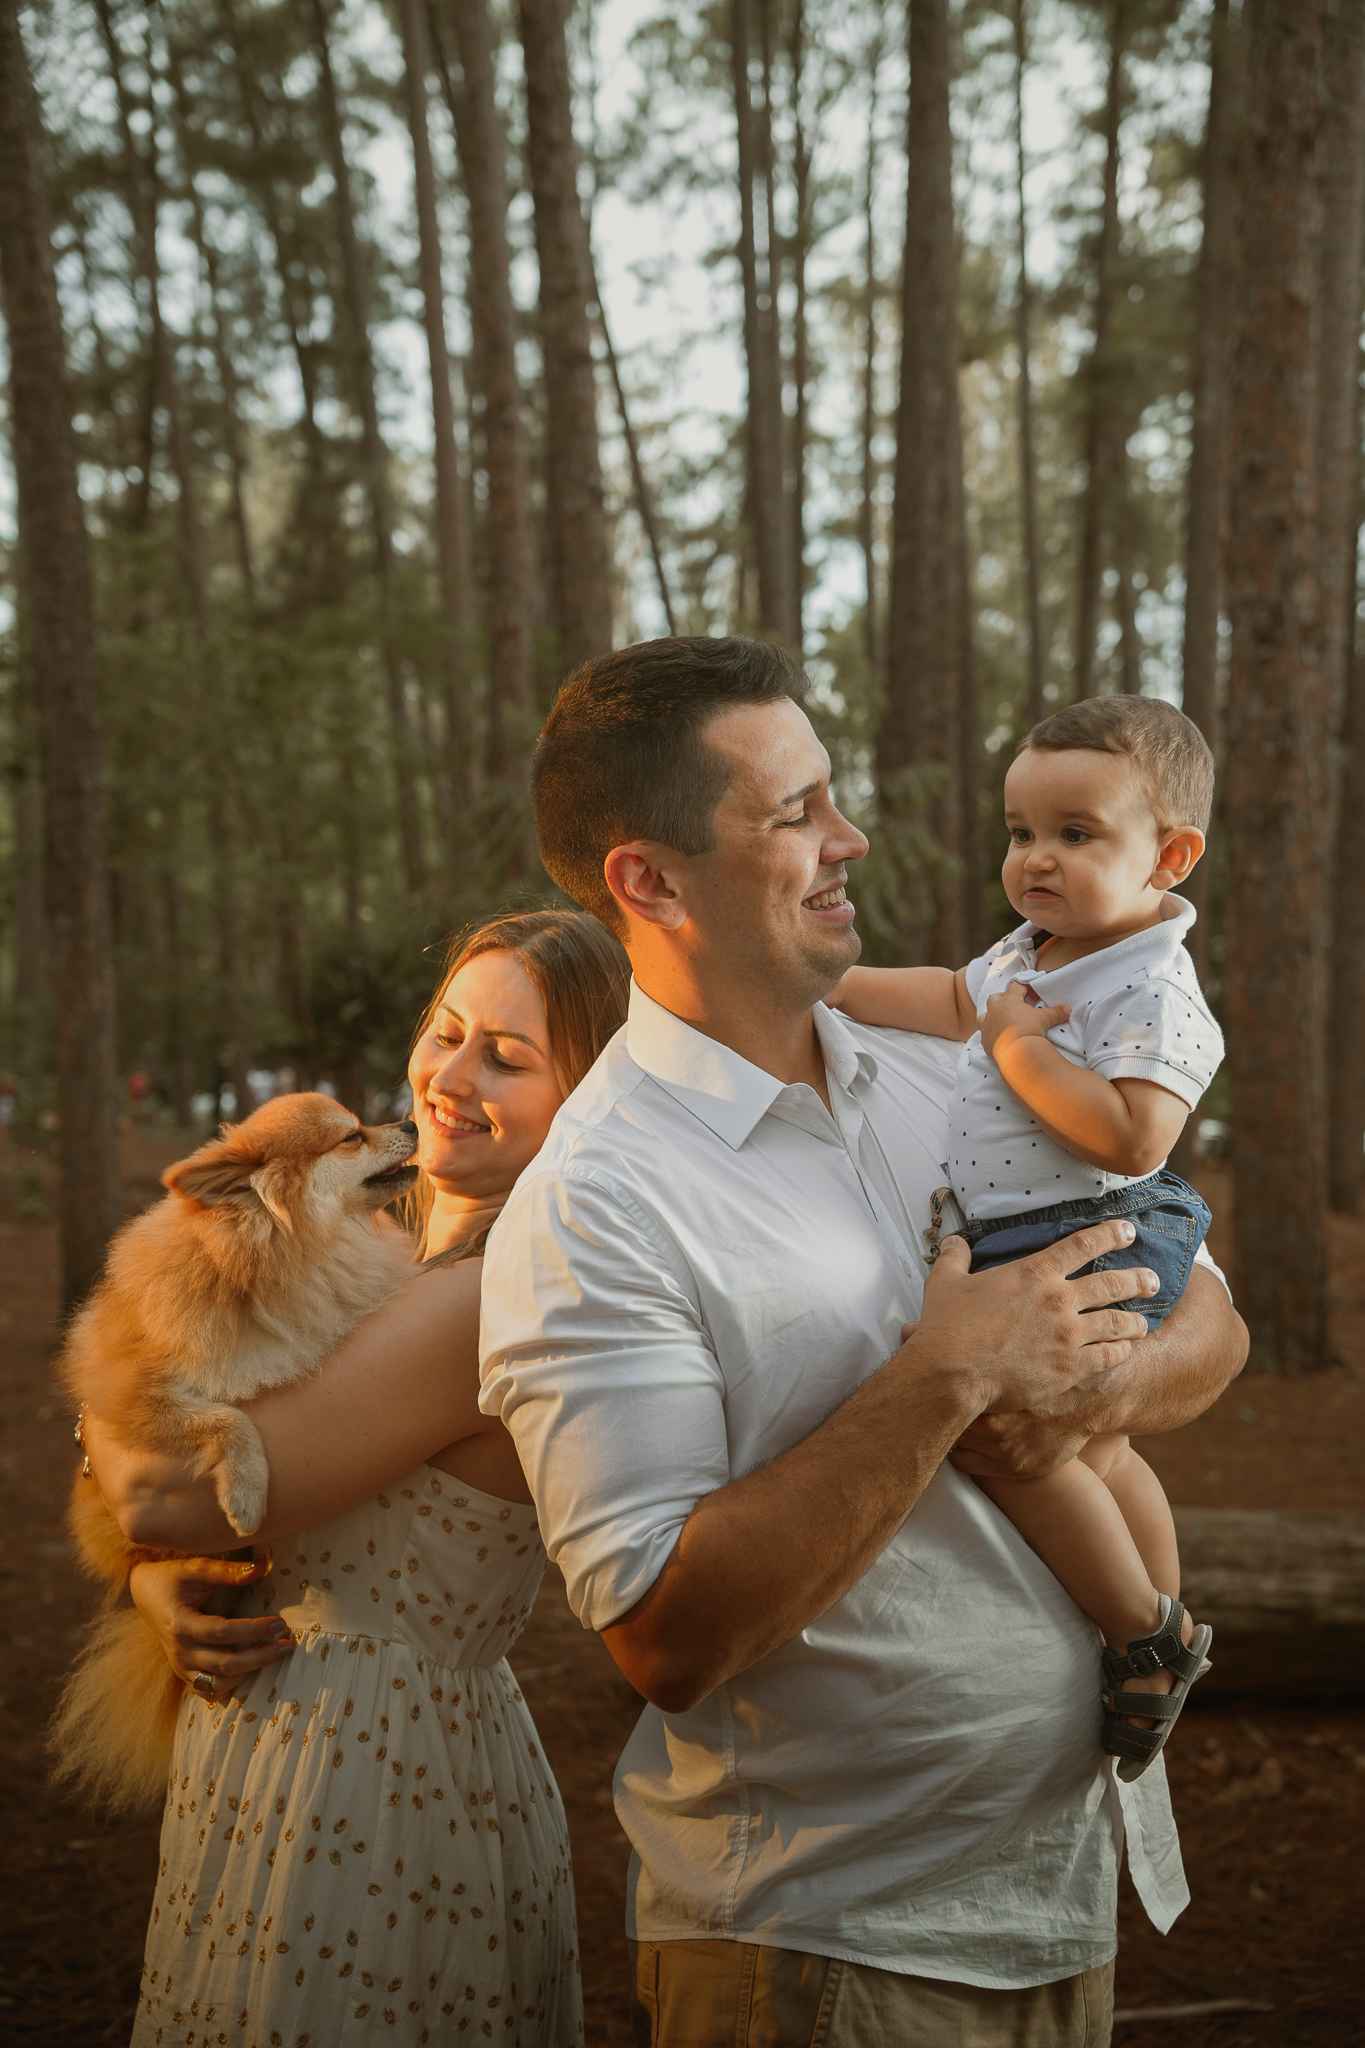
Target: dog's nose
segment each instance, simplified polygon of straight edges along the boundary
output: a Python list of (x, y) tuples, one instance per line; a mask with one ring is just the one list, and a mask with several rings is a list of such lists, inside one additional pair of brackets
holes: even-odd
[(400, 1127), (407, 1136), (414, 1138), (418, 1135), (418, 1127), (413, 1119), (408, 1118), (403, 1120)]

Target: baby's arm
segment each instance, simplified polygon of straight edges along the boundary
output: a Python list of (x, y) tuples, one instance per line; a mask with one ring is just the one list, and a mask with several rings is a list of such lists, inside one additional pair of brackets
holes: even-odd
[(829, 999), (834, 1005), (861, 1023), (895, 1028), (965, 1042), (977, 1029), (976, 1007), (966, 988), (965, 970), (954, 971), (935, 967), (882, 969), (851, 967)]
[(1022, 984), (1014, 983), (1003, 994), (990, 998), (982, 1025), (983, 1044), (1013, 1092), (1030, 1108), (1048, 1134), (1074, 1155), (1114, 1173), (1140, 1178), (1158, 1170), (1182, 1131), (1190, 1108), (1181, 1098), (1154, 1081), (1128, 1078), (1109, 1081), (1092, 1069), (1071, 1063), (1045, 1036), (1048, 1030), (1067, 1020), (1068, 1005), (1040, 1006), (1029, 1002)]

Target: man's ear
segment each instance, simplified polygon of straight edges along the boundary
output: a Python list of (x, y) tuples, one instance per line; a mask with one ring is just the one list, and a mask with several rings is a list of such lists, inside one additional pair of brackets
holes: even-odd
[(1163, 834), (1158, 849), (1156, 866), (1151, 879), (1152, 886), (1163, 891), (1179, 885), (1186, 880), (1204, 853), (1206, 844), (1205, 835), (1195, 827), (1181, 827)]
[(667, 930), (676, 930), (688, 915), (678, 888), (680, 864), (684, 857), (658, 842), (636, 841), (615, 847), (605, 857), (603, 871), (607, 888), (625, 916)]

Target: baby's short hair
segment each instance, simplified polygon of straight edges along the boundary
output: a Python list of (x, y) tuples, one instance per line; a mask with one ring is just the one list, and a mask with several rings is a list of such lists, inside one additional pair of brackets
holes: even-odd
[(1124, 755), (1131, 759), (1152, 805), (1160, 831), (1187, 826), (1206, 832), (1210, 821), (1214, 786), (1214, 762), (1210, 748), (1196, 724), (1174, 706), (1160, 699), (1123, 694), (1089, 698), (1072, 704), (1040, 721), (1023, 738), (1017, 752), (1030, 748), (1055, 751), (1086, 749)]

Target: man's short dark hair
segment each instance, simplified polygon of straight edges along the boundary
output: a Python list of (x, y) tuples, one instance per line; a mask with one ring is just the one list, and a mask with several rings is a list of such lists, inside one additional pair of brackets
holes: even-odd
[(539, 739), (531, 775), (540, 855), (548, 874), (567, 895), (619, 934), (625, 922), (603, 879), (604, 860), (613, 847), (636, 840), (653, 840), (688, 855), (706, 852), (712, 846), (713, 812), (728, 783), (728, 764), (706, 744), (702, 728), (714, 713), (738, 705), (802, 698), (805, 678), (795, 660), (776, 645), (744, 638), (668, 637), (636, 644), (586, 661), (562, 684)]
[(1173, 705), (1158, 699), (1128, 695), (1112, 695), (1081, 700), (1040, 721), (1026, 734), (1017, 751), (1089, 749), (1129, 756), (1152, 806), (1160, 832), (1188, 826), (1206, 833), (1210, 820), (1214, 787), (1214, 757), (1197, 725)]

